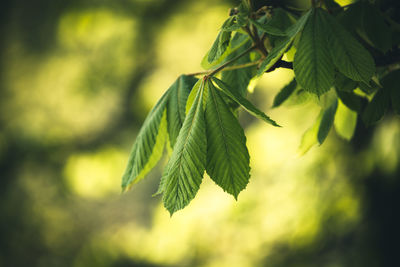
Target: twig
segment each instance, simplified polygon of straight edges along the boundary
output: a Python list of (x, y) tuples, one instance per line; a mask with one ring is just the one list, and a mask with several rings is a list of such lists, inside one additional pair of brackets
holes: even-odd
[(256, 65), (260, 63), (260, 61), (251, 62), (239, 65), (236, 65), (228, 67), (227, 66), (257, 47), (253, 46), (243, 51), (243, 52), (232, 59), (226, 62), (215, 69), (206, 71), (198, 72), (186, 74), (186, 76), (194, 76), (203, 75), (212, 76), (214, 75), (223, 69), (226, 70), (232, 70), (244, 68)]
[(292, 62), (288, 62), (280, 59), (280, 60), (277, 61), (271, 68), (264, 72), (271, 72), (275, 70), (276, 68), (280, 68), (293, 69), (293, 64)]

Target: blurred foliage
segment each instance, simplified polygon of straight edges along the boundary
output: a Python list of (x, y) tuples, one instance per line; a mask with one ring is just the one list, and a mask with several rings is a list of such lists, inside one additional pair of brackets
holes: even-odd
[[(236, 202), (211, 182), (203, 183), (197, 197), (188, 208), (170, 218), (158, 198), (150, 197), (157, 189), (161, 166), (150, 173), (150, 177), (126, 194), (120, 195), (120, 180), (132, 142), (149, 109), (179, 74), (199, 70), (198, 63), (211, 44), (232, 3), (210, 1), (151, 1), (137, 0), (97, 1), (90, 0), (76, 1), (18, 0), (4, 2), (0, 11), (1, 26), (0, 57), (0, 201), (0, 266), (279, 266), (396, 266), (400, 223), (397, 206), (400, 201), (400, 118), (390, 114), (380, 124), (366, 129), (358, 122), (354, 139), (349, 143), (332, 133), (323, 147), (316, 147), (300, 158), (297, 149), (301, 133), (307, 129), (319, 108), (316, 102), (294, 106), (289, 101), (281, 107), (270, 111), (272, 117), (286, 122), (283, 128), (276, 129), (257, 122), (247, 114), (240, 114), (242, 125), (246, 127), (252, 170), (251, 182)], [(260, 107), (266, 109), (272, 106), (273, 96), (294, 77), (291, 70), (279, 70), (263, 76), (250, 98)]]

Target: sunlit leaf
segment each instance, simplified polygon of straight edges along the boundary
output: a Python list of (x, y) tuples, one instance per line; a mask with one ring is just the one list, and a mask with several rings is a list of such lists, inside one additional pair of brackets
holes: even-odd
[(318, 136), (317, 134), (319, 144), (322, 144), (328, 135), (331, 128), (333, 124), (338, 104), (337, 99), (333, 104), (323, 111), (323, 113), (320, 125), (318, 132)]
[(167, 105), (167, 114), (168, 130), (170, 141), (171, 147), (174, 146), (185, 117), (186, 103), (190, 92), (192, 88), (198, 79), (190, 76), (181, 75), (169, 89), (169, 97)]
[(141, 180), (155, 165), (159, 160), (161, 158), (164, 146), (167, 136), (166, 106), (169, 96), (169, 91), (167, 91), (152, 109), (146, 119), (136, 139), (130, 154), (125, 172), (122, 179), (122, 186), (123, 190)]
[(297, 81), (303, 89), (316, 94), (321, 95), (329, 90), (333, 83), (334, 79), (334, 69), (327, 44), (327, 39), (325, 33), (330, 30), (325, 28), (326, 24), (323, 23), (320, 9), (314, 9), (311, 13), (304, 27), (297, 49), (294, 59), (293, 66)]
[(210, 52), (209, 50), (206, 55), (203, 58), (201, 63), (201, 67), (207, 70), (216, 67), (221, 64), (222, 64), (227, 61), (228, 56), (235, 52), (235, 51), (239, 49), (247, 43), (250, 42), (249, 39), (248, 35), (237, 32), (232, 38), (227, 49), (226, 50), (218, 59), (215, 59), (212, 63), (208, 62), (208, 56)]
[(212, 180), (227, 192), (231, 194), (236, 198), (240, 192), (246, 187), (250, 177), (249, 156), (246, 144), (246, 139), (244, 132), (237, 119), (232, 113), (227, 105), (221, 96), (221, 92), (209, 81), (209, 90), (205, 113), (207, 138), (207, 165), (206, 170)]
[(314, 123), (310, 128), (306, 130), (302, 137), (298, 151), (300, 155), (303, 155), (309, 151), (312, 147), (318, 143), (318, 139), (317, 137), (319, 130), (323, 113), (323, 111), (321, 111)]
[(247, 111), (254, 116), (274, 126), (279, 126), (276, 122), (269, 118), (265, 113), (261, 111), (245, 98), (238, 92), (234, 90), (228, 85), (222, 81), (214, 77), (212, 77), (212, 79), (225, 94), (240, 105)]
[(161, 191), (163, 191), (163, 200), (165, 208), (172, 214), (177, 211), (184, 208), (195, 196), (201, 183), (206, 165), (206, 157), (207, 149), (206, 132), (203, 105), (203, 88), (197, 91), (197, 95), (186, 117), (176, 142), (170, 159), (167, 165), (167, 170), (163, 173)]
[(202, 79), (199, 79), (195, 84), (192, 89), (188, 96), (185, 108), (185, 114), (188, 114), (191, 108), (198, 93), (198, 92), (203, 85), (204, 87), (204, 83)]
[(339, 100), (334, 122), (334, 126), (337, 134), (343, 138), (347, 140), (351, 140), (352, 136), (353, 137), (356, 126), (357, 120), (357, 113), (348, 108)]
[(232, 26), (234, 22), (234, 18), (233, 17), (229, 17), (224, 23), (222, 27), (222, 29), (226, 30), (221, 30), (218, 34), (217, 37), (209, 51), (207, 59), (209, 63), (210, 63), (216, 60), (223, 55), (227, 48), (228, 48), (231, 37), (231, 33), (230, 31), (226, 31), (227, 26), (228, 27)]

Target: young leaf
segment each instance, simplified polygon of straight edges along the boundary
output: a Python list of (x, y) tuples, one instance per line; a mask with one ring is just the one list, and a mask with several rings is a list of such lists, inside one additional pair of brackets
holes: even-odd
[(348, 108), (339, 100), (338, 105), (337, 111), (335, 116), (334, 125), (336, 131), (338, 135), (347, 140), (351, 140), (353, 136), (356, 127), (357, 119), (357, 113)]
[(167, 165), (168, 169), (163, 173), (161, 191), (163, 191), (163, 200), (165, 208), (172, 214), (177, 211), (184, 208), (195, 196), (198, 190), (202, 180), (206, 164), (206, 156), (207, 148), (205, 123), (203, 107), (203, 88), (197, 91), (197, 95), (189, 112), (186, 117), (179, 134), (170, 159)]
[(318, 141), (320, 145), (322, 144), (328, 135), (329, 132), (333, 124), (337, 108), (338, 103), (336, 99), (333, 104), (326, 109), (324, 110), (317, 136), (318, 137)]
[(198, 79), (190, 76), (181, 75), (169, 89), (169, 97), (167, 105), (167, 114), (168, 130), (170, 141), (171, 147), (174, 146), (180, 130), (182, 126), (185, 116), (186, 103), (190, 92), (192, 88)]
[(228, 85), (222, 81), (214, 77), (211, 78), (225, 94), (240, 105), (247, 111), (254, 116), (274, 126), (280, 127), (276, 122), (271, 119), (264, 113), (258, 109), (250, 102), (236, 91), (231, 89), (229, 85)]
[(268, 55), (262, 63), (259, 69), (258, 76), (260, 76), (266, 71), (269, 69), (279, 60), (289, 47), (292, 42), (296, 36), (302, 29), (307, 21), (311, 11), (310, 11), (305, 14), (294, 24), (286, 31), (286, 37), (279, 41), (276, 46), (272, 49)]
[(166, 113), (165, 109), (169, 96), (169, 91), (167, 91), (157, 103), (150, 112), (141, 128), (131, 151), (126, 169), (122, 179), (122, 186), (123, 190), (141, 180), (155, 165), (161, 157), (166, 139), (167, 139), (167, 132)]
[(284, 9), (280, 8), (275, 8), (273, 11), (272, 18), (268, 21), (268, 25), (269, 25), (282, 31), (282, 32), (286, 32), (291, 25), (293, 25), (293, 21), (290, 18), (288, 14)]
[[(208, 54), (208, 62), (211, 63), (216, 60), (223, 55), (227, 48), (228, 48), (231, 36), (231, 31), (221, 30), (217, 36), (217, 37), (212, 46)], [(222, 27), (223, 29), (229, 27), (233, 25), (234, 19), (233, 17), (229, 17), (224, 23)]]
[(348, 32), (343, 27), (337, 20), (324, 10), (320, 10), (321, 18), (325, 25), (323, 28), (327, 30), (328, 46), (333, 62), (339, 71), (348, 77), (356, 81), (363, 81), (368, 83), (375, 71), (375, 64), (373, 59), (369, 52)]
[(327, 25), (322, 23), (322, 18), (320, 13), (320, 9), (313, 9), (306, 24), (305, 24), (293, 63), (294, 70), (297, 82), (302, 86), (302, 88), (319, 96), (328, 91), (332, 85), (334, 80), (334, 67), (331, 62), (331, 58), (329, 52), (326, 41), (325, 34), (328, 29), (323, 26)]
[(206, 170), (212, 180), (225, 191), (231, 194), (237, 199), (238, 194), (245, 188), (248, 183), (250, 175), (249, 156), (246, 144), (246, 138), (243, 130), (235, 116), (231, 112), (229, 108), (223, 99), (219, 90), (208, 80), (209, 88), (205, 113), (207, 140), (207, 165)]
[(283, 102), (289, 98), (290, 96), (295, 90), (297, 86), (297, 83), (295, 79), (293, 79), (290, 83), (283, 87), (279, 93), (275, 96), (272, 107), (276, 107), (280, 106)]
[(206, 55), (203, 58), (201, 63), (201, 67), (207, 70), (215, 67), (226, 62), (228, 56), (235, 52), (237, 50), (244, 46), (246, 44), (250, 42), (251, 43), (248, 35), (237, 32), (232, 38), (227, 49), (226, 50), (218, 59), (215, 59), (212, 63), (208, 62), (208, 56), (210, 52), (209, 50)]
[(274, 36), (286, 36), (286, 33), (278, 28), (274, 26), (271, 26), (269, 23), (263, 24), (253, 19), (250, 19), (250, 21), (255, 27), (261, 31)]

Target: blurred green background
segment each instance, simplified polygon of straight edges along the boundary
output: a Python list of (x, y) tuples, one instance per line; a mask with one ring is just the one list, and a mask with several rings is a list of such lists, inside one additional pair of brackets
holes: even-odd
[(294, 77), (292, 70), (280, 70), (264, 75), (249, 98), (285, 127), (274, 128), (241, 112), (240, 119), (245, 128), (251, 160), (251, 181), (237, 202), (208, 179), (204, 179), (197, 197), (187, 207), (170, 218), (159, 197), (150, 197), (157, 189), (161, 171), (166, 159), (143, 181), (130, 191), (121, 195), (120, 181), (132, 143), (148, 111), (179, 74), (199, 71), (201, 59), (211, 45), (230, 7), (237, 5), (237, 1), (99, 0), (11, 0), (3, 1), (1, 10), (0, 70), (0, 266), (77, 266), (125, 267), (132, 266), (330, 266), (398, 266), (400, 182), (400, 118), (389, 115), (375, 127), (366, 129), (358, 122), (354, 141), (344, 142), (333, 131), (323, 146), (314, 148), (301, 158), (297, 150), (303, 133), (312, 123), (320, 110), (314, 100), (297, 106), (289, 104), (270, 111), (273, 96)]

